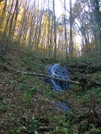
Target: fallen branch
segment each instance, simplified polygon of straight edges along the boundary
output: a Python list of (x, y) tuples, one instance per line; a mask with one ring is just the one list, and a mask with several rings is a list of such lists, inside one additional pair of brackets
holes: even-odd
[(95, 87), (101, 87), (101, 84), (91, 81), (87, 81), (89, 80), (82, 78), (83, 79), (79, 80), (79, 82), (77, 81), (73, 81), (69, 79), (66, 79), (54, 77), (46, 74), (43, 74), (39, 73), (41, 74), (34, 72), (24, 72), (17, 70), (16, 73), (19, 74), (24, 73), (22, 74), (29, 75), (33, 75), (41, 77), (45, 77), (51, 79), (62, 81), (67, 82), (71, 84), (79, 85), (82, 86), (83, 89), (88, 88), (89, 86), (89, 88), (94, 86)]
[(37, 76), (44, 77), (56, 80), (67, 82), (72, 84), (81, 85), (80, 82), (78, 82), (66, 79), (54, 77), (46, 74), (41, 74), (33, 72), (22, 72), (18, 70), (17, 69), (16, 74), (21, 74), (22, 73), (26, 75), (33, 75)]
[(45, 74), (33, 72), (25, 72), (18, 70), (14, 69), (16, 68), (14, 67), (9, 64), (11, 67), (11, 68), (7, 66), (8, 67), (4, 66), (6, 65), (0, 64), (0, 68), (1, 66), (5, 71), (9, 71), (14, 73), (15, 74), (21, 74), (22, 73), (26, 75), (33, 75), (41, 77), (45, 77), (51, 79), (62, 81), (67, 82), (73, 84), (82, 86), (83, 90), (85, 86), (86, 87), (89, 87), (87, 86), (91, 87), (95, 86), (93, 87), (101, 87), (101, 84), (99, 83), (97, 83), (93, 81), (88, 81), (87, 79), (81, 78), (82, 79), (78, 81), (80, 82), (76, 81), (75, 81), (67, 79), (59, 78), (55, 77)]

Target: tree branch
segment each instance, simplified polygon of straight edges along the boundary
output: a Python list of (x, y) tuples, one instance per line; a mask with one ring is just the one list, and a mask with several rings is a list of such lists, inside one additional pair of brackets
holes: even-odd
[(22, 73), (26, 75), (33, 75), (37, 76), (44, 77), (56, 80), (67, 82), (72, 84), (81, 85), (79, 82), (74, 81), (66, 79), (54, 77), (46, 74), (41, 74), (34, 72), (22, 72), (18, 70), (17, 69), (16, 74), (21, 74)]

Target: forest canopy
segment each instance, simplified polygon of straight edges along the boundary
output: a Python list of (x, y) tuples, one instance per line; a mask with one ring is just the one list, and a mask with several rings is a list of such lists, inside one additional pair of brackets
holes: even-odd
[[(21, 43), (33, 50), (34, 52), (44, 54), (49, 57), (55, 57), (53, 58), (60, 57), (67, 57), (65, 58), (73, 57), (77, 57), (86, 55), (90, 55), (101, 54), (101, 16), (99, 0), (94, 1), (94, 0), (91, 1), (87, 0), (76, 0), (75, 3), (71, 1), (70, 2), (65, 0), (58, 0), (57, 2), (54, 0), (46, 0), (48, 1), (42, 0), (38, 0), (37, 2), (34, 0), (33, 2), (28, 0), (1, 0), (0, 3), (0, 31), (2, 32), (3, 36), (3, 37), (7, 37)], [(61, 7), (61, 14), (57, 16), (57, 8), (60, 1)], [(0, 48), (1, 53), (2, 53), (6, 50), (6, 45), (2, 45)]]

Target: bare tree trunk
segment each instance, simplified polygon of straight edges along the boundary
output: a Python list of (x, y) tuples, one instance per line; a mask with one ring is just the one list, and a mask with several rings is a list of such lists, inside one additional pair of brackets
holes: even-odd
[[(11, 20), (9, 21), (9, 31), (8, 31), (8, 35), (11, 37), (12, 27), (13, 27), (13, 19), (14, 19), (15, 11), (16, 11), (16, 5), (15, 4), (14, 11), (13, 11), (13, 14), (11, 13), (12, 14)], [(13, 3), (14, 3), (14, 0), (13, 0)], [(18, 0), (15, 1), (18, 2)], [(18, 5), (18, 4), (17, 4)], [(13, 5), (12, 6), (13, 6)], [(13, 8), (13, 7), (12, 8)]]
[[(7, 36), (7, 29), (8, 31), (7, 27), (8, 29), (8, 24), (11, 20), (10, 19), (11, 13), (13, 6), (13, 4), (14, 0), (12, 0), (11, 7), (9, 12), (8, 17), (6, 21), (6, 23), (3, 34), (3, 39), (2, 37), (3, 41), (2, 50), (4, 56), (6, 53), (6, 52), (8, 45), (8, 39), (6, 38)], [(7, 5), (7, 4), (6, 2), (5, 6), (6, 4), (5, 9)]]
[[(33, 36), (32, 37), (33, 33), (33, 29), (34, 31), (33, 26), (34, 28), (33, 21), (34, 16), (35, 17), (34, 13), (32, 17), (31, 18), (30, 23), (29, 36), (28, 45), (32, 50), (32, 38)], [(35, 24), (35, 23), (34, 22), (34, 24)]]
[[(23, 40), (22, 38), (23, 38), (23, 35), (24, 35), (24, 30), (26, 26), (26, 13), (28, 11), (28, 7), (27, 7), (27, 0), (24, 2), (23, 6), (24, 10), (23, 13), (21, 14), (21, 20), (19, 26), (18, 34), (17, 36), (16, 39), (19, 42)], [(21, 39), (22, 39), (22, 40)]]
[(70, 0), (70, 51), (69, 49), (71, 58), (73, 55), (73, 43), (72, 30), (72, 24), (73, 26), (72, 19), (72, 0)]
[(37, 21), (35, 33), (34, 38), (35, 42), (34, 40), (34, 51), (35, 53), (38, 52), (38, 47), (41, 33), (41, 26), (42, 20), (42, 16), (43, 12), (39, 17), (39, 19), (37, 16)]
[(26, 12), (25, 10), (22, 16), (20, 27), (18, 32), (17, 39), (19, 42), (21, 39), (21, 38), (23, 31), (25, 19), (25, 12)]
[(37, 39), (37, 44), (36, 42), (37, 46), (37, 51), (38, 53), (39, 42), (40, 40), (41, 30), (42, 26), (41, 28), (42, 16), (42, 14), (39, 19), (39, 26)]
[[(1, 21), (0, 24), (0, 30), (2, 28), (3, 30), (3, 25), (5, 18), (6, 14), (7, 0), (5, 0), (2, 12), (0, 20)], [(6, 52), (5, 47), (6, 46), (5, 43), (5, 36), (3, 36), (2, 41), (0, 44), (0, 56), (3, 56), (5, 53)], [(1, 0), (0, 2), (2, 2)]]
[(97, 1), (93, 0), (93, 5), (95, 9), (94, 8), (96, 20), (98, 25), (99, 35), (99, 42), (100, 52), (100, 56), (101, 54), (101, 14), (99, 10), (99, 2), (100, 1), (96, 0)]
[(51, 48), (50, 35), (50, 31), (51, 21), (50, 23), (51, 19), (51, 17), (50, 19), (51, 15), (49, 9), (49, 0), (48, 1), (48, 35), (47, 39), (48, 49), (48, 55), (50, 58)]
[(54, 19), (53, 17), (54, 25), (54, 59), (56, 59), (56, 46), (57, 48), (56, 41), (56, 22), (55, 9), (55, 1), (53, 0), (53, 7)]
[[(8, 29), (8, 26), (9, 22), (11, 24), (12, 23), (10, 18), (13, 6), (14, 0), (12, 0), (11, 7), (9, 12), (8, 17), (6, 21), (6, 25), (4, 31), (4, 35), (5, 37), (7, 33), (8, 34), (7, 30), (8, 31), (7, 27)], [(10, 29), (9, 30), (10, 32)]]
[(7, 0), (5, 0), (5, 1), (3, 9), (0, 20), (1, 20), (0, 25), (0, 29), (3, 25), (4, 19), (5, 19), (6, 11), (7, 4)]
[(14, 18), (12, 26), (13, 25), (11, 32), (11, 36), (14, 37), (15, 29), (17, 21), (18, 13), (18, 3), (19, 5), (18, 0), (16, 0), (16, 2), (14, 12)]
[[(39, 15), (38, 11), (37, 10), (37, 14), (35, 22), (36, 22), (35, 30), (34, 39), (34, 51), (36, 54), (38, 46), (36, 45), (38, 45), (37, 42), (37, 37), (39, 36), (37, 36), (39, 28), (39, 17), (38, 19)], [(38, 2), (38, 8), (39, 6), (39, 0)]]
[(5, 0), (0, 0), (0, 2), (4, 1)]
[[(68, 46), (67, 41), (67, 37), (66, 24), (66, 0), (64, 0), (64, 20), (65, 32), (65, 41), (66, 53), (66, 57), (68, 60), (68, 54), (67, 50)], [(63, 49), (62, 48), (62, 50), (63, 50)]]

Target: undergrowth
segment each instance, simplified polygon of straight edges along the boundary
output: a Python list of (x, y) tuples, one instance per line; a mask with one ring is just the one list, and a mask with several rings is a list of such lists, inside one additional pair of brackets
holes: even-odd
[[(88, 127), (88, 117), (87, 119), (86, 114), (89, 110), (90, 96), (91, 92), (95, 98), (95, 106), (97, 111), (99, 115), (98, 119), (101, 120), (101, 115), (100, 113), (101, 109), (100, 105), (101, 105), (101, 87), (94, 87), (88, 88), (84, 90), (81, 86), (73, 85), (70, 86), (70, 89), (62, 92), (57, 92), (52, 90), (50, 84), (46, 83), (44, 79), (37, 76), (29, 75), (25, 75), (22, 71), (27, 71), (41, 73), (46, 73), (45, 70), (46, 65), (51, 64), (58, 62), (69, 67), (74, 66), (74, 70), (70, 73), (70, 78), (74, 77), (75, 82), (79, 80), (80, 74), (78, 70), (78, 66), (84, 65), (86, 63), (91, 63), (92, 65), (96, 63), (98, 65), (101, 63), (97, 56), (91, 59), (87, 62), (85, 58), (77, 58), (67, 60), (59, 59), (55, 61), (52, 59), (46, 59), (37, 55), (34, 55), (31, 51), (26, 48), (22, 50), (21, 47), (15, 45), (14, 47), (9, 46), (6, 56), (0, 58), (0, 62), (3, 66), (0, 69), (0, 93), (1, 91), (0, 98), (0, 134), (27, 134), (25, 133), (32, 134), (32, 133), (39, 134), (43, 133), (46, 134), (101, 134), (101, 126), (97, 126), (96, 124), (91, 124)], [(99, 72), (101, 71), (89, 74), (87, 73), (85, 74), (88, 79), (92, 79), (99, 82), (101, 79)], [(60, 101), (64, 102), (68, 105), (69, 109), (68, 111), (64, 113), (61, 108), (59, 108), (57, 104), (59, 100)], [(11, 68), (19, 70), (20, 69), (23, 73), (17, 74)], [(11, 69), (5, 70), (4, 66)]]

